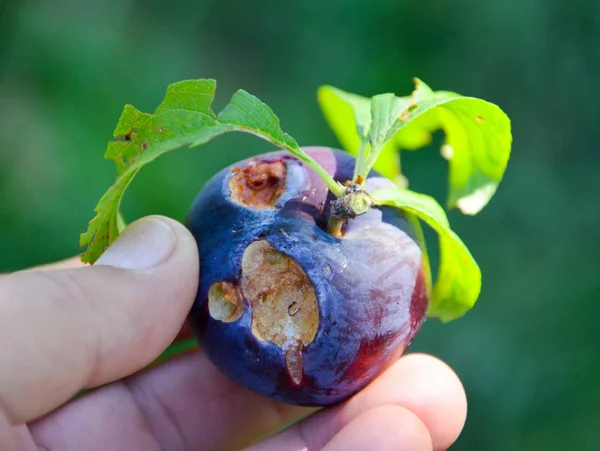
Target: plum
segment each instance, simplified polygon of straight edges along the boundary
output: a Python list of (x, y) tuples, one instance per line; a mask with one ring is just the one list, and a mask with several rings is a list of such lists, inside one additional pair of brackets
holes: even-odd
[[(211, 361), (228, 377), (252, 391), (281, 402), (306, 406), (326, 406), (340, 402), (360, 390), (405, 352), (425, 320), (429, 301), (424, 276), (423, 255), (412, 228), (400, 210), (389, 207), (374, 207), (344, 224), (340, 238), (327, 232), (334, 197), (312, 169), (287, 152), (278, 151), (247, 159), (222, 170), (207, 182), (192, 205), (187, 223), (198, 244), (201, 267), (198, 294), (188, 320), (198, 341)], [(303, 149), (342, 184), (352, 178), (355, 159), (347, 153), (330, 148), (315, 147)], [(394, 185), (373, 171), (365, 182), (367, 190)]]

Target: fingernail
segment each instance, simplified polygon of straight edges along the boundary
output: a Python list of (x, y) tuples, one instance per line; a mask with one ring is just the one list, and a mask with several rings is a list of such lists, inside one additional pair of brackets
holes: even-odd
[(145, 217), (129, 225), (97, 261), (95, 265), (104, 265), (127, 269), (146, 269), (154, 267), (165, 261), (171, 256), (177, 245), (177, 236), (167, 223), (155, 217)]

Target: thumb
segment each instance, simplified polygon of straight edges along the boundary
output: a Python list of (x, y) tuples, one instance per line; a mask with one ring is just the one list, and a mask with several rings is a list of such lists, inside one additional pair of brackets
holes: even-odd
[(44, 414), (64, 402), (81, 389), (107, 383), (132, 373), (149, 363), (161, 353), (176, 336), (190, 309), (196, 293), (199, 276), (198, 252), (194, 239), (184, 226), (168, 218), (152, 216), (132, 223), (93, 266), (79, 268), (21, 272), (0, 277), (0, 406), (14, 424), (28, 421)]

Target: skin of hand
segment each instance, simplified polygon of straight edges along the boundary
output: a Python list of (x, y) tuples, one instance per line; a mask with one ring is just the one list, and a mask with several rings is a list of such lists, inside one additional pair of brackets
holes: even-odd
[[(430, 355), (407, 354), (367, 387), (343, 404), (320, 410), (283, 405), (258, 396), (226, 379), (198, 349), (153, 367), (147, 367), (177, 336), (196, 296), (199, 270), (196, 242), (184, 226), (168, 218), (151, 216), (132, 223), (92, 267), (78, 264), (75, 260), (0, 276), (0, 449), (5, 451), (136, 450), (236, 450), (261, 451), (446, 450), (462, 431), (466, 416), (466, 394), (458, 378), (448, 366)], [(84, 388), (95, 388), (82, 397), (72, 397)]]

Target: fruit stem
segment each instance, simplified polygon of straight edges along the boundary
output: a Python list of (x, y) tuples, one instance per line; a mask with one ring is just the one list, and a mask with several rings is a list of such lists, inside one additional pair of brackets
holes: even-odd
[(285, 148), (291, 153), (314, 170), (317, 175), (322, 179), (330, 191), (338, 198), (343, 197), (346, 193), (346, 188), (334, 180), (332, 176), (315, 160), (298, 146), (287, 145)]
[(364, 187), (355, 182), (347, 181), (345, 185), (345, 194), (332, 202), (331, 213), (328, 220), (327, 231), (333, 236), (342, 237), (341, 229), (343, 225), (347, 220), (363, 214), (369, 211), (374, 202)]
[(340, 217), (332, 214), (329, 218), (327, 226), (327, 232), (331, 235), (338, 238), (342, 238), (342, 227), (345, 221)]

